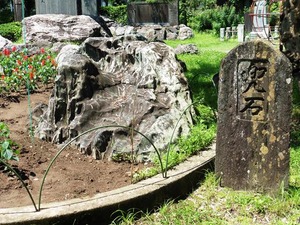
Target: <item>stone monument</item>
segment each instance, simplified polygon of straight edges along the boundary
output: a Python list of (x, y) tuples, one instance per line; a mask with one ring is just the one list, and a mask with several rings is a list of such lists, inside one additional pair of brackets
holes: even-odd
[(234, 189), (253, 190), (274, 193), (279, 190), (280, 187), (288, 185), (289, 163), (289, 136), (291, 108), (292, 76), (291, 71), (292, 71), (291, 64), (287, 58), (279, 51), (275, 50), (270, 43), (259, 40), (243, 43), (232, 50), (222, 62), (220, 73), (218, 107), (218, 122), (216, 158), (215, 164), (216, 168), (216, 172), (220, 177), (221, 186), (226, 186)]

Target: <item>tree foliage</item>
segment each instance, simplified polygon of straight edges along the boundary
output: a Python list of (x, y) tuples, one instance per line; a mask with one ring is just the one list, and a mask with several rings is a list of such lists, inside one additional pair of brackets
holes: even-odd
[(12, 13), (10, 5), (11, 1), (12, 0), (0, 0), (0, 24), (5, 23), (12, 22), (13, 20), (13, 11)]

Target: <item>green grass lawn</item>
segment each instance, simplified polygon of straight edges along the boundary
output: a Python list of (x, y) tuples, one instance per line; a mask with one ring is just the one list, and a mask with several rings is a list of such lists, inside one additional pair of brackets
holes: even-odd
[[(300, 223), (300, 136), (299, 121), (300, 109), (298, 100), (300, 95), (298, 91), (294, 92), (293, 128), (291, 144), (290, 181), (288, 190), (282, 190), (279, 196), (275, 197), (254, 192), (234, 191), (228, 188), (222, 188), (218, 185), (218, 181), (213, 172), (207, 173), (206, 178), (197, 190), (194, 191), (187, 199), (176, 202), (171, 201), (167, 202), (155, 212), (149, 213), (142, 213), (143, 217), (137, 220), (135, 217), (137, 214), (133, 212), (125, 212), (112, 224), (168, 224), (181, 225), (200, 224), (223, 225), (242, 224), (246, 225), (255, 224), (286, 224), (291, 225)], [(179, 55), (178, 58), (186, 63), (188, 71), (185, 74), (189, 81), (194, 100), (200, 102), (196, 107), (200, 113), (198, 126), (203, 123), (215, 129), (210, 132), (215, 132), (216, 121), (211, 112), (216, 111), (217, 103), (217, 92), (211, 80), (213, 75), (218, 72), (221, 60), (225, 57), (227, 52), (239, 44), (234, 40), (223, 42), (211, 34), (197, 33), (193, 39), (182, 41), (167, 41), (168, 45), (175, 47), (179, 44), (185, 44), (192, 43), (197, 45), (200, 53), (196, 55)], [(198, 131), (193, 134), (188, 138), (193, 138)]]

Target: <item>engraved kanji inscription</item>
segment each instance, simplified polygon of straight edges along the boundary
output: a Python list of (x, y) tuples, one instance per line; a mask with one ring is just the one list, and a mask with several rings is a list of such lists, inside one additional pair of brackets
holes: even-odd
[(264, 60), (243, 60), (238, 63), (237, 80), (238, 87), (237, 100), (237, 113), (240, 119), (255, 120), (266, 120), (267, 106), (267, 101), (268, 77), (268, 61)]
[(239, 111), (242, 112), (242, 113), (249, 109), (251, 110), (253, 116), (254, 115), (258, 115), (259, 112), (263, 110), (263, 107), (259, 105), (255, 105), (256, 101), (264, 101), (264, 98), (260, 97), (245, 97), (245, 101), (247, 102), (244, 107), (244, 108)]

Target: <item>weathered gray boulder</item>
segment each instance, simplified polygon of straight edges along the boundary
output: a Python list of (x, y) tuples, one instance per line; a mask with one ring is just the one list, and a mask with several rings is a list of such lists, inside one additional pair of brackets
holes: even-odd
[(166, 39), (169, 40), (176, 40), (178, 36), (179, 30), (179, 26), (174, 26), (172, 27), (167, 27), (166, 30)]
[(108, 28), (113, 36), (118, 36), (138, 34), (142, 35), (150, 41), (156, 41), (173, 40), (177, 39), (184, 40), (190, 38), (194, 36), (192, 29), (182, 24), (181, 25), (169, 26), (164, 26), (157, 24), (146, 24), (142, 26), (124, 26), (120, 24), (118, 24), (107, 18), (103, 17), (101, 17), (103, 21), (105, 21)]
[(185, 40), (193, 37), (194, 36), (193, 31), (191, 28), (184, 25), (180, 25), (178, 36), (178, 39), (181, 40)]
[[(159, 150), (165, 150), (177, 122), (184, 111), (191, 102), (187, 81), (175, 56), (174, 50), (163, 43), (157, 42), (149, 43), (139, 40), (138, 36), (125, 36), (110, 38), (89, 38), (80, 46), (65, 46), (57, 57), (58, 69), (58, 75), (55, 81), (55, 86), (47, 110), (43, 115), (36, 131), (36, 136), (58, 143), (63, 143), (88, 130), (100, 126), (120, 125), (127, 127), (132, 127), (147, 136)], [(125, 157), (133, 152), (137, 161), (149, 160), (154, 153), (154, 149), (146, 138), (136, 133), (131, 133), (130, 129), (122, 127), (108, 127), (96, 130), (78, 138), (75, 143), (83, 153), (90, 154), (97, 158)], [(192, 120), (192, 109), (186, 111), (175, 130), (174, 141), (180, 136), (188, 133)]]
[(135, 31), (133, 26), (118, 26), (116, 27), (111, 27), (110, 30), (113, 36), (120, 36), (127, 35), (131, 35), (136, 33), (136, 31)]
[(100, 24), (90, 17), (84, 15), (74, 16), (58, 14), (42, 14), (29, 17), (26, 17), (23, 21), (23, 26), (25, 26), (26, 42), (29, 43), (42, 41), (51, 43), (58, 42), (70, 42), (74, 41), (78, 42), (82, 42), (89, 37), (94, 37), (107, 36), (103, 29), (101, 28)]
[(0, 35), (0, 50), (9, 45), (13, 43), (9, 40), (5, 38)]
[(157, 41), (157, 40), (161, 41), (166, 39), (166, 34), (165, 27), (158, 25), (146, 25), (148, 26), (143, 26), (137, 27), (136, 31), (137, 33), (142, 35), (146, 37), (148, 40), (153, 41)]
[(182, 44), (178, 45), (175, 49), (175, 53), (178, 54), (198, 54), (198, 49), (196, 45), (194, 44)]

